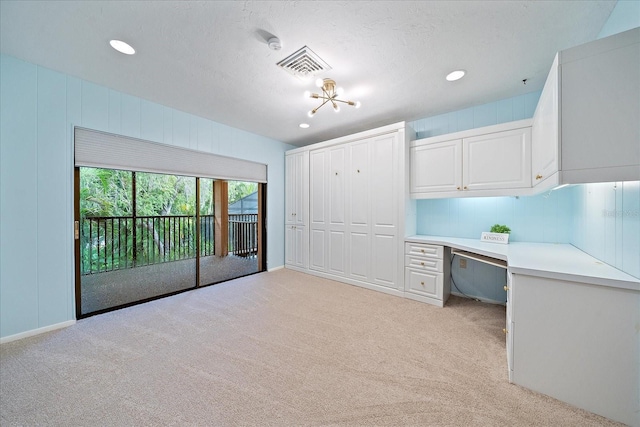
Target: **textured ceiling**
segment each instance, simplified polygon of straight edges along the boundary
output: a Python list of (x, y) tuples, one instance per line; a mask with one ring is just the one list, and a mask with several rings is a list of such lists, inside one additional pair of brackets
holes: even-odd
[[(465, 108), (541, 89), (556, 51), (594, 40), (615, 6), (615, 1), (373, 1), (362, 2), (272, 1), (1, 1), (0, 6), (0, 51), (13, 56), (167, 106), (294, 145), (303, 145), (403, 120), (408, 121)], [(362, 101), (361, 109), (345, 107), (337, 115), (326, 105), (311, 119), (305, 114), (319, 102), (303, 97), (303, 91), (316, 89), (312, 81), (306, 83), (274, 65), (306, 44), (333, 68), (318, 77), (329, 77), (345, 88), (345, 98)], [(128, 41), (138, 52), (132, 57), (115, 52), (107, 43), (114, 38)], [(466, 78), (450, 84), (443, 78), (450, 70), (467, 69)], [(280, 38), (283, 46), (280, 51), (270, 51), (265, 40), (272, 34)], [(299, 129), (300, 122), (309, 122), (310, 129)]]

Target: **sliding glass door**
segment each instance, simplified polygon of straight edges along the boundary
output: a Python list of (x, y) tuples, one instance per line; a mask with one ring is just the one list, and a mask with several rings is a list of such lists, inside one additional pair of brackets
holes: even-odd
[(76, 307), (78, 318), (204, 285), (212, 284), (257, 272), (262, 270), (262, 250), (259, 246), (261, 221), (258, 197), (262, 190), (262, 184), (243, 182), (230, 182), (184, 176), (83, 167), (76, 169)]

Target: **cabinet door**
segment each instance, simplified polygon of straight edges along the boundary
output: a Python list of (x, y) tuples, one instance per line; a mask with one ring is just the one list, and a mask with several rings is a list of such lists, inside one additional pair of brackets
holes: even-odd
[(371, 148), (371, 173), (367, 179), (370, 183), (371, 199), (371, 209), (370, 213), (372, 241), (372, 279), (375, 284), (393, 288), (397, 288), (398, 280), (398, 259), (399, 253), (398, 230), (398, 190), (401, 186), (401, 181), (398, 173), (399, 155), (397, 134), (375, 137), (370, 144)]
[(308, 245), (306, 232), (306, 228), (301, 226), (293, 226), (295, 244), (295, 248), (293, 256), (294, 260), (294, 265), (303, 268), (307, 268), (307, 263)]
[(295, 235), (294, 230), (295, 226), (291, 225), (287, 225), (285, 228), (285, 265), (295, 265), (295, 254), (296, 250), (295, 245)]
[(523, 128), (509, 131), (500, 132), (463, 139), (463, 190), (473, 190), (519, 188), (531, 188), (531, 165), (530, 161), (531, 147), (531, 128)]
[(306, 225), (308, 192), (308, 152), (291, 154), (286, 156), (285, 171), (285, 222), (291, 224)]
[(296, 187), (296, 154), (286, 155), (285, 172), (285, 223), (293, 223), (295, 219), (295, 207), (296, 199), (295, 201)]
[(328, 233), (327, 249), (328, 271), (334, 274), (345, 275), (345, 270), (346, 240), (345, 238), (346, 218), (345, 200), (346, 194), (346, 182), (347, 178), (345, 168), (346, 157), (347, 151), (345, 146), (339, 146), (328, 150), (329, 169), (328, 184), (329, 182), (328, 207), (328, 212), (329, 218), (327, 231)]
[(371, 200), (370, 183), (371, 177), (370, 154), (370, 139), (349, 144), (349, 164), (348, 168), (349, 178), (349, 196), (347, 201), (349, 208), (349, 226), (348, 230), (350, 247), (349, 268), (350, 277), (360, 280), (370, 280), (371, 232)]
[(427, 192), (450, 191), (460, 190), (462, 185), (462, 139), (411, 147), (410, 152), (410, 185), (412, 193)]
[(513, 300), (512, 277), (511, 272), (507, 270), (507, 285), (506, 283), (507, 291), (506, 314), (506, 323), (505, 328), (508, 374), (509, 382), (513, 382), (513, 338), (515, 331), (515, 326), (513, 316)]
[[(616, 38), (602, 39), (593, 44), (591, 49), (571, 49), (561, 55), (561, 141), (563, 178), (571, 181), (570, 175), (583, 176), (582, 182), (598, 182), (638, 180), (640, 176), (640, 72), (640, 29), (622, 33)], [(592, 174), (585, 174), (583, 170), (592, 170)]]
[(558, 83), (558, 56), (556, 56), (542, 92), (533, 118), (532, 131), (532, 155), (531, 159), (532, 167), (532, 178), (531, 183), (535, 186), (559, 170), (559, 130)]
[(309, 268), (318, 271), (326, 271), (327, 267), (328, 225), (327, 207), (328, 195), (327, 187), (328, 175), (327, 150), (314, 150), (310, 152), (310, 210), (309, 217), (310, 239), (309, 258), (310, 256)]

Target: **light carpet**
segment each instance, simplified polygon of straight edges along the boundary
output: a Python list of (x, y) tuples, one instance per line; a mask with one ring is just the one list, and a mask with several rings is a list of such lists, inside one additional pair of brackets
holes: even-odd
[(402, 426), (612, 426), (618, 424), (551, 398), (508, 383), (504, 334), (505, 308), (454, 297), (441, 308), (284, 269), (246, 277), (86, 319), (69, 328), (0, 345), (0, 425), (5, 426), (172, 426)]

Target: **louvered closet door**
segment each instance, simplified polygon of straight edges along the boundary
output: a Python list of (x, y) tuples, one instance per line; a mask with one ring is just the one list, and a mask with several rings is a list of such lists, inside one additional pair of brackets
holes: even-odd
[(327, 261), (328, 221), (327, 206), (328, 194), (327, 190), (328, 172), (327, 150), (312, 150), (310, 154), (310, 233), (309, 237), (310, 241), (310, 251), (309, 268), (313, 270), (322, 271), (327, 271)]
[(371, 177), (370, 158), (370, 139), (350, 144), (349, 148), (350, 154), (350, 163), (348, 168), (349, 178), (349, 190), (347, 202), (349, 209), (349, 249), (350, 253), (349, 262), (349, 276), (355, 279), (369, 281), (371, 268), (371, 208), (370, 201), (371, 197), (370, 184)]
[(370, 177), (371, 191), (372, 245), (372, 274), (373, 283), (392, 288), (397, 288), (398, 212), (398, 201), (397, 192), (400, 187), (398, 172), (399, 167), (398, 148), (399, 141), (396, 134), (375, 137), (371, 144), (371, 169), (376, 172)]
[(345, 167), (347, 150), (344, 145), (333, 148), (330, 148), (328, 153), (329, 159), (329, 174), (328, 178), (329, 186), (329, 201), (328, 254), (328, 272), (340, 275), (345, 275), (345, 261), (346, 249), (345, 228), (346, 224), (345, 213), (346, 180)]

